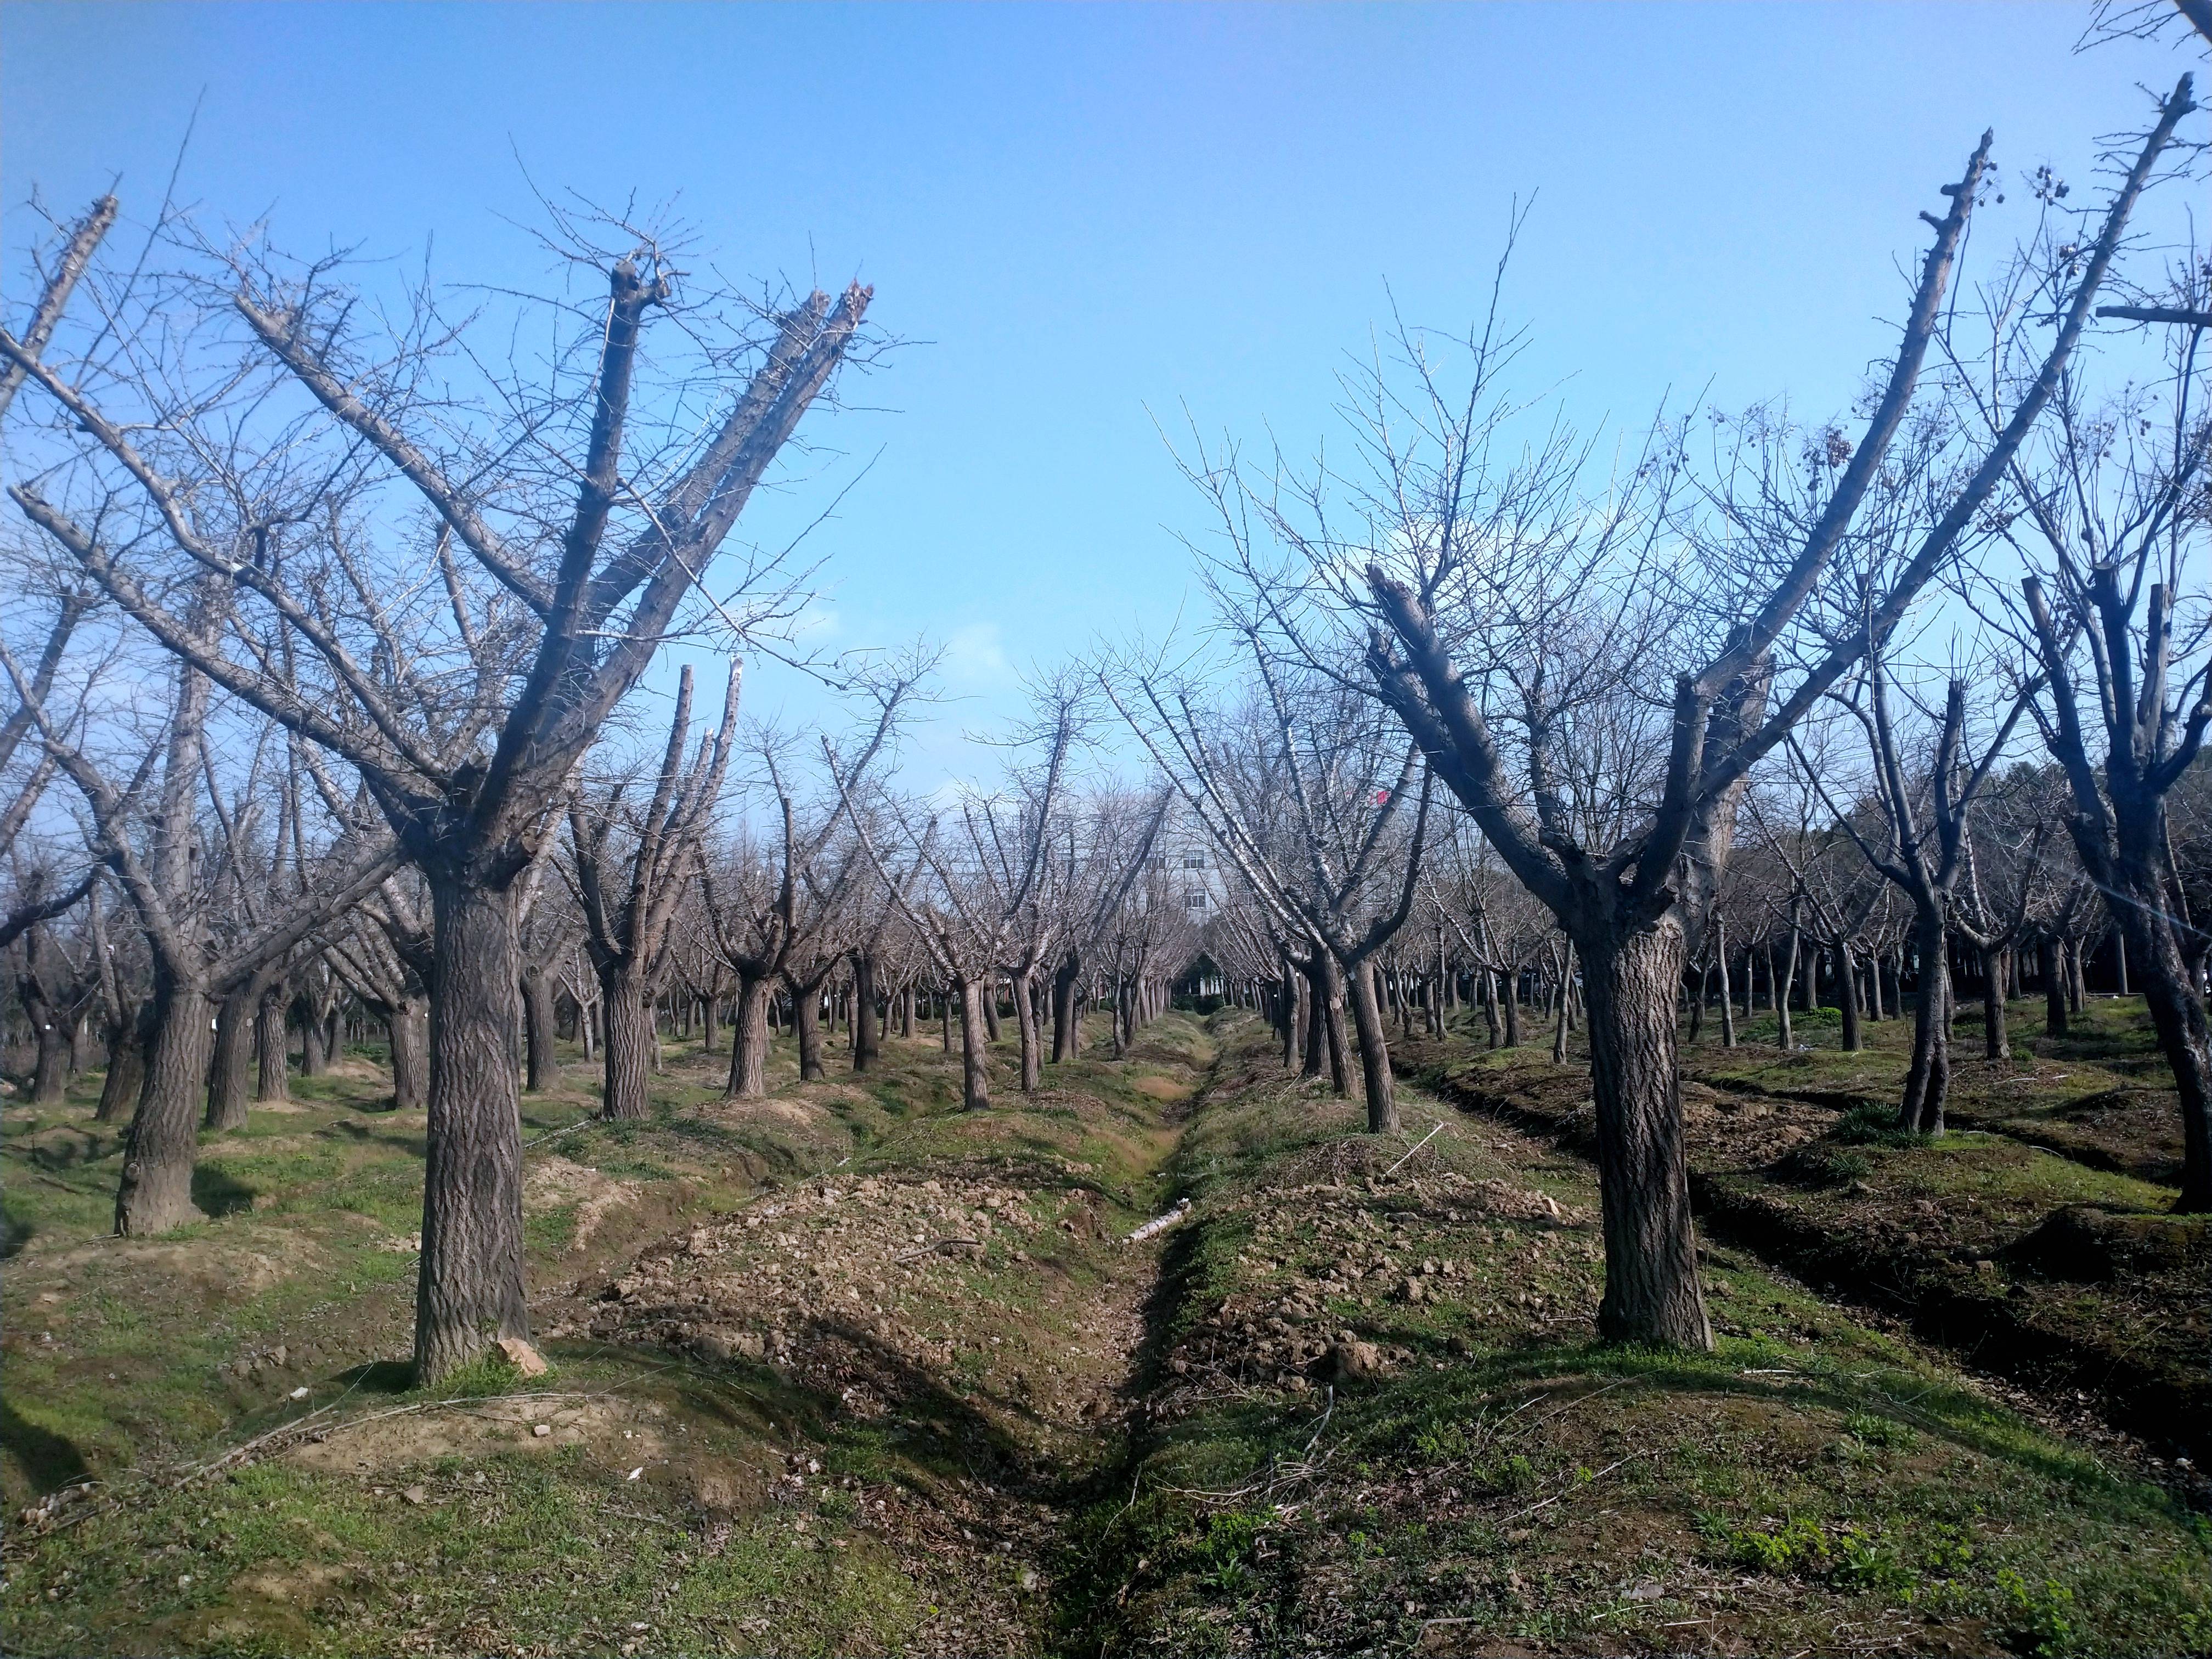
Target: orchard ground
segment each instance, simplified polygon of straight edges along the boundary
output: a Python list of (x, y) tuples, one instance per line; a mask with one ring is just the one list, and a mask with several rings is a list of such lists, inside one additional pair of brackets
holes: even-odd
[[(1961, 1021), (1954, 1135), (1929, 1145), (1882, 1133), (1904, 1025), (1869, 1026), (1870, 1052), (1844, 1056), (1817, 1020), (1798, 1020), (1805, 1048), (1687, 1047), (1692, 1162), (1718, 1348), (1705, 1358), (1606, 1348), (1590, 1333), (1602, 1273), (1581, 1060), (1484, 1051), (1479, 1030), (1403, 1047), (1402, 1133), (1366, 1137), (1362, 1108), (1279, 1073), (1266, 1028), (1245, 1012), (1164, 1017), (1118, 1062), (1103, 1040), (1024, 1099), (1008, 1048), (994, 1055), (994, 1109), (961, 1111), (957, 1055), (894, 1038), (877, 1070), (801, 1085), (781, 1043), (766, 1102), (721, 1100), (721, 1058), (671, 1043), (646, 1122), (597, 1122), (597, 1066), (569, 1054), (560, 1091), (524, 1098), (532, 1320), (551, 1371), (531, 1379), (488, 1363), (426, 1395), (406, 1373), (423, 1132), (368, 1052), (204, 1146), (195, 1194), (208, 1219), (159, 1240), (110, 1238), (117, 1140), (91, 1121), (96, 1073), (58, 1110), (8, 1109), (4, 1370), (6, 1537), (5, 1646), (21, 1654), (1596, 1652), (2203, 1652), (2212, 1648), (2212, 1531), (2192, 1464), (2204, 1388), (2203, 1230), (2163, 1215), (2172, 1193), (2138, 1004), (2100, 1004), (2073, 1039), (2015, 1036), (2018, 1061), (1982, 1063)], [(1186, 1199), (1187, 1218), (1139, 1244), (1126, 1235)]]

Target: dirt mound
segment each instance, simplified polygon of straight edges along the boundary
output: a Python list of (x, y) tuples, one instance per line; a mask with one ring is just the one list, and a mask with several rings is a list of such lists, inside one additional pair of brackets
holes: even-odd
[(2070, 1206), (2059, 1209), (2003, 1253), (2010, 1261), (2049, 1277), (2081, 1283), (2102, 1283), (2133, 1275), (2177, 1276), (2201, 1285), (2212, 1275), (2212, 1218), (2169, 1214), (2117, 1214), (2092, 1206)]
[(568, 1247), (571, 1252), (580, 1252), (611, 1211), (636, 1201), (641, 1191), (635, 1183), (621, 1181), (557, 1155), (552, 1155), (534, 1164), (525, 1177), (524, 1199), (525, 1210), (543, 1212), (569, 1204), (576, 1206), (575, 1228)]

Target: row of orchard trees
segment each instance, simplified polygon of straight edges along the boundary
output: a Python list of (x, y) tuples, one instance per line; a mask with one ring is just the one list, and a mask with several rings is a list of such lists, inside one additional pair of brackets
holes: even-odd
[[(1607, 1337), (1706, 1346), (1681, 1144), (1677, 1018), (1747, 945), (1812, 939), (1881, 1010), (1903, 945), (1919, 1023), (1907, 1118), (1940, 1127), (1954, 950), (2000, 969), (2021, 939), (2078, 957), (2099, 906), (2148, 1002), (2187, 1127), (2185, 1206), (2212, 1207), (2212, 1048), (2171, 808), (2212, 720), (2199, 552), (2206, 532), (2205, 266), (2123, 272), (2140, 204), (2196, 157), (2185, 76), (2081, 210), (2046, 172), (2029, 180), (2039, 223), (2010, 258), (1967, 272), (1968, 224), (1997, 192), (1986, 134), (1934, 213), (1895, 339), (1849, 431), (1770, 409), (1656, 424), (1640, 453), (1610, 471), (1561, 417), (1532, 429), (1507, 378), (1522, 339), (1490, 319), (1459, 340), (1412, 331), (1343, 381), (1352, 442), (1325, 466), (1195, 445), (1186, 461), (1218, 532), (1201, 554), (1219, 625), (1196, 652), (1121, 651), (1046, 680), (1000, 778), (924, 802), (894, 787), (895, 738), (926, 663), (851, 676), (866, 717), (811, 745), (745, 727), (734, 672), (711, 719), (684, 677), (663, 742), (631, 696), (670, 638), (713, 633), (731, 658), (795, 614), (809, 572), (732, 540), (740, 512), (812, 407), (872, 356), (866, 289), (770, 301), (712, 289), (671, 242), (611, 221), (554, 216), (563, 288), (544, 301), (360, 291), (343, 260), (289, 261), (258, 235), (217, 240), (164, 207), (141, 258), (110, 259), (111, 201), (52, 238), (29, 314), (0, 335), (17, 589), (4, 643), (15, 707), (0, 734), (17, 983), (47, 1086), (95, 1009), (114, 1052), (108, 1109), (131, 1115), (116, 1219), (130, 1232), (186, 1219), (197, 1130), (243, 1108), (241, 1054), (273, 1085), (288, 1018), (325, 1049), (341, 1003), (390, 1026), (397, 1091), (422, 1098), (428, 1127), (416, 1361), (431, 1379), (526, 1324), (518, 1091), (546, 1073), (562, 1005), (598, 1029), (611, 1115), (641, 1114), (663, 1005), (728, 1027), (732, 1091), (759, 1092), (770, 1019), (790, 1018), (805, 1071), (820, 1069), (823, 1006), (851, 998), (854, 1062), (918, 986), (959, 1026), (967, 1100), (988, 1099), (992, 1030), (1012, 1006), (1025, 1090), (1074, 1049), (1088, 1000), (1109, 993), (1121, 1044), (1193, 955), (1190, 915), (1163, 846), (1203, 839), (1231, 886), (1212, 936), (1218, 962), (1272, 1004), (1288, 1062), (1363, 1091), (1373, 1129), (1395, 1126), (1387, 1025), (1471, 992), (1510, 1041), (1532, 1001), (1588, 1033), (1605, 1213)], [(1958, 674), (1930, 677), (1929, 617), (1971, 621)], [(1118, 744), (1148, 783), (1116, 791), (1088, 763)], [(556, 343), (508, 361), (493, 337)]]
[(1492, 317), (1458, 339), (1402, 329), (1393, 359), (1356, 364), (1341, 376), (1348, 437), (1313, 465), (1195, 442), (1185, 462), (1213, 521), (1200, 561), (1216, 599), (1215, 652), (1114, 660), (1099, 678), (1128, 727), (1238, 877), (1238, 904), (1214, 929), (1218, 954), (1247, 986), (1271, 988), (1288, 1060), (1346, 1080), (1341, 1007), (1351, 1007), (1372, 1128), (1393, 1125), (1385, 1019), (1468, 987), (1514, 1038), (1529, 994), (1588, 1034), (1608, 1269), (1600, 1330), (1613, 1339), (1708, 1347), (1686, 1177), (1677, 1052), (1680, 1020), (1730, 968), (1765, 968), (1786, 1015), (1793, 975), (1837, 963), (1850, 1010), (1896, 1011), (1910, 985), (1917, 1036), (1900, 1115), (1923, 1132), (1942, 1127), (1955, 957), (2001, 982), (2024, 947), (2075, 987), (2087, 942), (2111, 932), (2174, 1075), (2186, 1141), (2182, 1206), (2212, 1209), (2212, 1050), (2204, 1008), (2206, 933), (2195, 924), (2173, 809), (2212, 723), (2212, 618), (2203, 592), (2212, 270), (2196, 252), (2123, 272), (2145, 195), (2196, 166), (2187, 76), (2112, 161), (2104, 198), (2081, 209), (2046, 168), (2027, 179), (2035, 228), (2006, 259), (1967, 270), (1967, 227), (1999, 191), (1988, 134), (1943, 191), (1889, 356), (1870, 377), (1854, 426), (1802, 424), (1778, 406), (1656, 423), (1640, 453), (1609, 470), (1560, 416), (1531, 423), (1507, 376), (1522, 339)]

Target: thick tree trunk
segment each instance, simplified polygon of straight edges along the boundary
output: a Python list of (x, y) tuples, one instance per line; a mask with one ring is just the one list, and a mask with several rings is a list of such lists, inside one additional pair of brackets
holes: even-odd
[(124, 1121), (138, 1103), (145, 1076), (145, 1057), (151, 1036), (154, 1005), (149, 1001), (131, 1011), (123, 1021), (110, 1024), (107, 1030), (108, 1054), (101, 1096), (94, 1115), (96, 1122)]
[(1000, 1040), (1002, 1034), (999, 1006), (999, 981), (994, 975), (981, 981), (979, 988), (981, 1008), (984, 1015), (989, 1041), (994, 1044)]
[(302, 1060), (301, 1069), (303, 1077), (316, 1078), (326, 1074), (330, 1060), (322, 1012), (313, 1002), (303, 999), (301, 1002)]
[(388, 1017), (389, 1053), (393, 1080), (393, 1104), (395, 1111), (424, 1110), (428, 1106), (429, 1071), (428, 999), (406, 994)]
[(1367, 1131), (1371, 1133), (1394, 1133), (1399, 1126), (1389, 1057), (1387, 1032), (1376, 994), (1376, 972), (1371, 963), (1362, 960), (1348, 965), (1347, 981), (1359, 1046), (1363, 1079), (1367, 1107)]
[(732, 1027), (732, 1058), (726, 1094), (732, 1098), (754, 1099), (764, 1097), (768, 1092), (765, 1076), (769, 1040), (767, 1019), (769, 989), (767, 979), (749, 977), (741, 972)]
[(223, 998), (219, 1005), (211, 1071), (207, 1089), (204, 1127), (219, 1133), (244, 1127), (247, 1121), (250, 1098), (249, 1065), (251, 1058), (256, 1000), (248, 990), (238, 990)]
[(2148, 896), (2130, 905), (2126, 923), (2126, 951), (2150, 1014), (2156, 1039), (2172, 1073), (2184, 1130), (2183, 1174), (2176, 1212), (2191, 1213), (2212, 1211), (2212, 1030), (2172, 925), (2165, 920), (2163, 883), (2148, 881)]
[(910, 982), (902, 989), (900, 1002), (900, 1035), (902, 1040), (912, 1041), (915, 1036), (915, 997), (914, 986)]
[(852, 958), (853, 975), (853, 1071), (857, 1073), (867, 1071), (880, 1055), (880, 1030), (877, 1012), (876, 962), (872, 953), (856, 951)]
[(1285, 994), (1287, 1028), (1285, 1039), (1284, 1063), (1287, 1072), (1308, 1075), (1317, 1074), (1318, 1060), (1311, 1058), (1315, 1051), (1311, 1039), (1313, 1012), (1311, 986), (1307, 974), (1285, 958)]
[(1014, 1000), (1018, 1021), (1020, 1056), (1020, 1089), (1024, 1094), (1034, 1094), (1041, 1088), (1042, 1060), (1041, 1038), (1034, 994), (1034, 969), (1024, 969), (1014, 977)]
[(1502, 1026), (1499, 1005), (1501, 1000), (1498, 976), (1486, 968), (1480, 970), (1480, 999), (1487, 1035), (1487, 1048), (1493, 1051), (1499, 1048), (1502, 1037)]
[(526, 1089), (531, 1092), (543, 1092), (556, 1085), (558, 1069), (555, 1044), (556, 1022), (553, 981), (540, 963), (525, 963), (520, 984), (526, 1033)]
[(701, 1000), (699, 1023), (701, 1036), (701, 1054), (710, 1054), (719, 1052), (720, 1033), (720, 998), (714, 988), (711, 988)]
[(1597, 1323), (1606, 1340), (1706, 1351), (1713, 1343), (1696, 1271), (1697, 1248), (1688, 1190), (1676, 1054), (1674, 999), (1683, 969), (1685, 943), (1679, 917), (1670, 911), (1650, 927), (1620, 937), (1607, 933), (1577, 940), (1587, 994), (1606, 1257), (1606, 1285)]
[(289, 1098), (287, 1006), (289, 1000), (280, 988), (264, 991), (257, 1006), (254, 1032), (257, 1072), (254, 1098), (258, 1101), (283, 1101)]
[(428, 872), (434, 912), (434, 951), (429, 1027), (428, 1127), (415, 1345), (416, 1382), (430, 1386), (497, 1339), (529, 1336), (524, 1274), (521, 1141), (518, 1074), (520, 954), (513, 890), (481, 885), (459, 871)]
[(1941, 913), (1931, 908), (1922, 912), (1917, 926), (1920, 985), (1915, 1011), (1914, 1044), (1899, 1110), (1899, 1127), (1907, 1131), (1936, 1136), (1943, 1133), (1949, 1073), (1950, 994), (1947, 942)]
[(64, 1099), (70, 1071), (69, 1041), (62, 1021), (42, 997), (34, 1000), (26, 998), (26, 1012), (33, 1027), (36, 1048), (33, 1101), (39, 1105), (56, 1105)]
[(823, 1036), (821, 1011), (822, 988), (818, 981), (810, 986), (787, 977), (786, 982), (792, 1003), (799, 1065), (799, 1076), (801, 1082), (819, 1081), (827, 1075), (823, 1056)]
[(1516, 968), (1504, 975), (1504, 994), (1503, 1012), (1504, 1029), (1504, 1046), (1509, 1049), (1519, 1048), (1522, 1041), (1520, 991), (1520, 970)]
[(2061, 975), (2057, 942), (2047, 937), (2039, 939), (2037, 946), (2038, 974), (2045, 996), (2046, 1036), (2063, 1037), (2069, 1034), (2069, 1012), (2065, 986)]
[(194, 987), (179, 983), (157, 967), (155, 974), (155, 1017), (145, 1083), (126, 1138), (114, 1226), (118, 1235), (142, 1235), (162, 1232), (202, 1217), (191, 1197), (198, 1118), (205, 1093), (212, 1043), (213, 1000)]
[(988, 1035), (984, 1016), (985, 985), (971, 980), (957, 984), (961, 1013), (963, 1104), (968, 1110), (985, 1109), (991, 1104), (988, 1067)]
[(1053, 969), (1053, 1065), (1075, 1059), (1084, 1049), (1084, 1000), (1081, 997), (1085, 963), (1074, 951), (1060, 957), (1060, 967)]
[(654, 1017), (641, 977), (633, 963), (617, 959), (599, 968), (601, 1002), (605, 1019), (601, 1118), (607, 1121), (641, 1121), (650, 1115), (649, 1079), (658, 1043)]

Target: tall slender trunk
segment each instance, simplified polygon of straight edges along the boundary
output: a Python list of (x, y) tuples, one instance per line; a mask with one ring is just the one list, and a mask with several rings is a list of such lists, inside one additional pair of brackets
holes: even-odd
[(988, 1067), (988, 1033), (984, 1017), (985, 985), (971, 980), (957, 985), (960, 1003), (963, 1066), (963, 1105), (969, 1110), (985, 1109), (991, 1104)]
[(1930, 905), (1920, 910), (1916, 932), (1920, 983), (1915, 1012), (1914, 1044), (1899, 1109), (1899, 1127), (1932, 1136), (1942, 1134), (1949, 1074), (1950, 988), (1944, 925), (1941, 912)]
[(1480, 997), (1487, 1035), (1487, 1047), (1493, 1051), (1501, 1045), (1498, 976), (1487, 968), (1480, 969)]
[(108, 1048), (106, 1071), (94, 1121), (104, 1123), (124, 1121), (139, 1100), (145, 1076), (145, 1059), (153, 1029), (154, 1004), (149, 1000), (127, 1011), (123, 1019), (109, 1023), (106, 1032)]
[(1778, 1023), (1778, 1045), (1787, 1052), (1794, 1048), (1794, 1026), (1791, 1015), (1791, 993), (1796, 981), (1801, 936), (1794, 927), (1790, 933), (1787, 948), (1778, 968), (1774, 959), (1774, 947), (1770, 945), (1770, 982)]
[(1504, 976), (1504, 994), (1503, 1012), (1504, 1026), (1504, 1048), (1517, 1048), (1522, 1042), (1522, 1010), (1520, 994), (1520, 969), (1516, 967)]
[(1732, 1049), (1739, 1044), (1730, 981), (1729, 957), (1724, 927), (1717, 921), (1715, 926), (1719, 928), (1715, 955), (1718, 977), (1718, 1010), (1723, 1048)]
[(159, 1233), (201, 1218), (191, 1193), (197, 1146), (197, 1127), (206, 1086), (212, 1042), (213, 1001), (195, 985), (181, 982), (157, 965), (155, 975), (155, 1023), (143, 1087), (126, 1137), (115, 1213), (115, 1231), (125, 1236)]
[(254, 1031), (257, 1071), (254, 1098), (259, 1101), (282, 1101), (289, 1098), (288, 1037), (286, 1011), (289, 1000), (280, 987), (264, 991), (257, 1006)]
[(248, 990), (240, 988), (222, 998), (219, 1006), (204, 1124), (209, 1131), (222, 1133), (242, 1128), (247, 1121), (250, 1097), (249, 1072), (256, 999)]
[(910, 982), (902, 989), (900, 1002), (900, 1036), (905, 1040), (913, 1040), (915, 1034), (915, 996), (914, 986)]
[(1399, 1124), (1389, 1058), (1387, 1033), (1376, 992), (1376, 970), (1370, 962), (1361, 960), (1347, 964), (1346, 977), (1359, 1046), (1363, 1082), (1367, 1107), (1367, 1129), (1370, 1133), (1395, 1133)]
[(854, 981), (852, 992), (853, 1069), (855, 1074), (868, 1070), (879, 1056), (881, 1028), (877, 1012), (876, 959), (871, 951), (856, 951), (852, 957)]
[(2009, 1059), (2011, 1054), (2007, 1021), (2006, 992), (2007, 964), (2002, 948), (1984, 951), (1981, 955), (1985, 983), (1984, 1015), (1986, 1059), (1992, 1060)]
[(750, 976), (741, 970), (731, 1034), (732, 1058), (726, 1093), (731, 1098), (756, 1099), (767, 1096), (766, 1065), (769, 1044), (768, 1024), (769, 983), (764, 976)]
[(1586, 987), (1607, 1276), (1597, 1324), (1605, 1339), (1706, 1351), (1713, 1343), (1696, 1270), (1696, 1240), (1687, 1188), (1673, 1000), (1684, 969), (1685, 942), (1680, 917), (1671, 911), (1650, 927), (1626, 934), (1593, 929), (1576, 940)]
[(410, 994), (404, 994), (389, 1016), (390, 1055), (395, 1111), (423, 1110), (428, 1105), (429, 1071), (428, 998)]
[(1852, 951), (1845, 942), (1836, 945), (1839, 1003), (1842, 1018), (1842, 1048), (1846, 1052), (1863, 1052), (1863, 1043), (1859, 993), (1859, 975)]
[(941, 1052), (950, 1054), (952, 1051), (952, 995), (949, 988), (942, 988), (936, 993), (939, 1017)]
[(428, 1152), (415, 1340), (416, 1381), (426, 1387), (468, 1361), (495, 1340), (529, 1335), (524, 1274), (520, 1091), (514, 1058), (518, 1046), (520, 960), (514, 892), (434, 865), (428, 872), (434, 910), (434, 955), (430, 992)]
[(1313, 1057), (1316, 1051), (1311, 1040), (1313, 1006), (1310, 978), (1298, 965), (1285, 958), (1285, 990), (1287, 1028), (1285, 1037), (1284, 1062), (1286, 1072), (1307, 1075), (1317, 1074), (1318, 1060)]
[(999, 981), (994, 974), (980, 981), (981, 1001), (989, 1041), (995, 1044), (1002, 1036), (999, 1007)]
[(649, 1076), (658, 1041), (653, 1012), (636, 965), (617, 957), (599, 967), (599, 978), (605, 1024), (601, 1119), (636, 1122), (649, 1117)]
[(1024, 1094), (1034, 1094), (1041, 1087), (1042, 1060), (1040, 1033), (1034, 991), (1035, 969), (1024, 968), (1015, 975), (1013, 982), (1020, 1053), (1020, 1089)]
[(558, 1068), (555, 1046), (556, 1024), (553, 981), (540, 963), (525, 963), (520, 984), (526, 1033), (526, 1089), (531, 1092), (542, 1092), (553, 1087), (557, 1080)]

